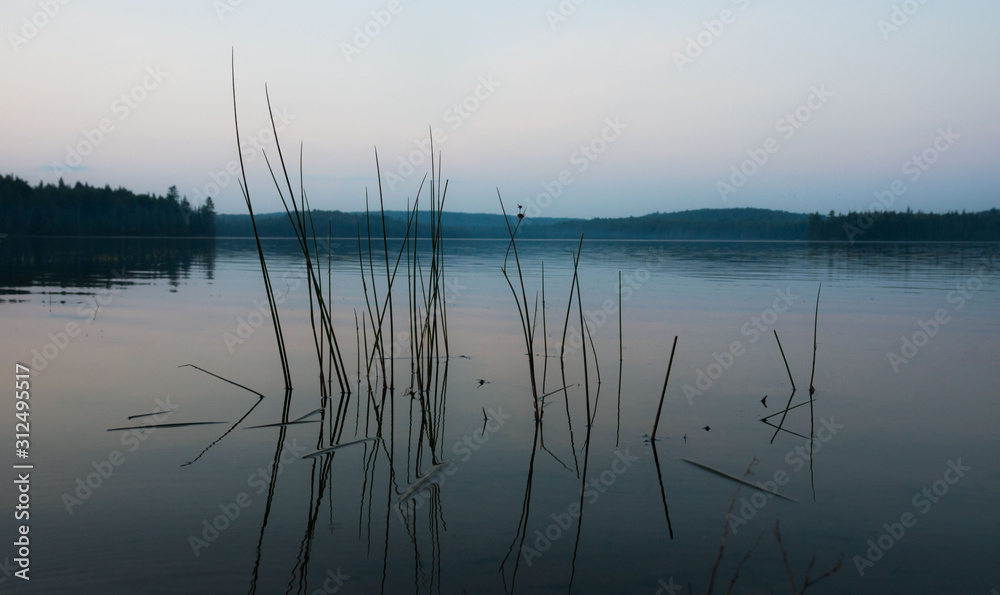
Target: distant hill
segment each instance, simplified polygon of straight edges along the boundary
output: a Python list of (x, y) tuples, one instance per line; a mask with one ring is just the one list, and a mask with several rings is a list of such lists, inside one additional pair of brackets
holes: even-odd
[[(525, 217), (518, 231), (518, 237), (528, 239), (579, 239), (581, 232), (589, 239), (732, 240), (836, 241), (1000, 241), (1000, 214), (997, 209), (976, 213), (950, 213), (938, 214), (917, 212), (857, 213), (820, 215), (752, 208), (702, 209), (668, 213), (655, 213), (636, 217), (588, 219)], [(502, 215), (446, 212), (441, 215), (445, 238), (507, 238), (508, 232)], [(313, 222), (319, 235), (326, 235), (332, 223), (333, 236), (340, 237), (368, 236), (365, 213), (330, 211), (313, 211)], [(257, 215), (258, 230), (263, 237), (291, 237), (293, 233), (287, 214)], [(218, 236), (253, 236), (248, 215), (219, 215), (217, 219)], [(386, 211), (386, 228), (388, 237), (402, 237), (406, 232), (406, 211)], [(378, 213), (370, 213), (372, 237), (382, 237), (382, 223)], [(425, 237), (429, 232), (429, 215), (420, 212), (417, 224), (418, 234)], [(507, 215), (512, 227), (518, 223), (516, 215)]]
[[(819, 215), (753, 208), (702, 209), (668, 213), (656, 213), (635, 217), (582, 219), (542, 217), (524, 217), (517, 231), (520, 239), (576, 239), (583, 233), (589, 239), (730, 240), (831, 241), (1000, 241), (1000, 213), (995, 209), (978, 213), (875, 212)], [(0, 177), (0, 232), (13, 235), (116, 236), (179, 236), (253, 237), (250, 215), (216, 215), (211, 198), (195, 208), (172, 187), (165, 196), (137, 194), (125, 189), (100, 188), (80, 183), (71, 186), (63, 183), (32, 186), (25, 181), (10, 175)], [(317, 236), (367, 237), (371, 223), (371, 236), (403, 237), (407, 230), (407, 211), (389, 210), (383, 223), (379, 212), (312, 211), (311, 222)], [(445, 238), (507, 238), (509, 226), (519, 225), (516, 213), (504, 217), (499, 214), (445, 212), (440, 216)], [(262, 237), (294, 237), (293, 228), (286, 213), (257, 214), (257, 230)], [(410, 235), (428, 237), (431, 226), (429, 211), (420, 211)]]
[(726, 240), (805, 240), (809, 215), (772, 210), (749, 208), (731, 209), (705, 209), (668, 213), (656, 213), (638, 217), (562, 221), (531, 227), (524, 230), (525, 237), (566, 238), (578, 237), (582, 232), (590, 239), (615, 239)]
[[(517, 236), (528, 239), (578, 238), (582, 232), (590, 239), (700, 239), (769, 240), (806, 240), (809, 215), (762, 209), (744, 208), (740, 209), (706, 209), (673, 213), (656, 213), (640, 217), (584, 219), (528, 217), (522, 220)], [(441, 217), (444, 236), (452, 238), (508, 238), (508, 230), (502, 215), (444, 212)], [(344, 237), (368, 236), (365, 213), (330, 211), (313, 211), (312, 219), (318, 235), (328, 235), (331, 225), (333, 236)], [(289, 237), (294, 235), (287, 214), (257, 215), (257, 228), (262, 237)], [(248, 215), (218, 215), (217, 220), (217, 235), (240, 237), (253, 235)], [(391, 237), (405, 236), (407, 214), (403, 211), (386, 211), (386, 234)], [(429, 214), (420, 212), (417, 219), (418, 234), (425, 237), (430, 227)], [(382, 222), (378, 213), (372, 213), (369, 217), (372, 236), (382, 236)], [(517, 215), (507, 215), (512, 227), (518, 223)]]

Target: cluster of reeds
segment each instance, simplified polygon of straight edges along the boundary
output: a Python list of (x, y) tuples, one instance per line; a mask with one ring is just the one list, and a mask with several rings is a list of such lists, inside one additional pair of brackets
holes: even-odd
[[(303, 146), (299, 152), (299, 181), (296, 188), (291, 181), (265, 87), (268, 111), (275, 139), (276, 161), (263, 155), (302, 254), (308, 290), (310, 324), (319, 373), (321, 407), (290, 420), (292, 381), (288, 355), (262, 242), (257, 227), (241, 149), (239, 186), (248, 209), (278, 347), (279, 358), (286, 390), (281, 422), (253, 426), (257, 428), (278, 428), (279, 433), (250, 592), (255, 589), (285, 433), (294, 424), (321, 423), (315, 451), (303, 457), (312, 461), (315, 499), (310, 505), (308, 526), (295, 573), (304, 587), (310, 547), (321, 501), (332, 483), (332, 459), (347, 447), (364, 448), (364, 484), (362, 490), (362, 517), (367, 501), (369, 536), (371, 540), (371, 501), (375, 488), (375, 465), (383, 452), (388, 461), (389, 487), (395, 494), (386, 510), (386, 561), (388, 550), (390, 509), (399, 512), (414, 547), (418, 547), (417, 516), (403, 514), (419, 496), (432, 504), (428, 507), (432, 548), (440, 552), (440, 530), (443, 520), (437, 484), (447, 464), (443, 459), (442, 437), (446, 410), (449, 350), (443, 229), (443, 212), (449, 184), (441, 178), (441, 156), (434, 154), (432, 133), (429, 182), (426, 175), (406, 213), (406, 231), (397, 248), (390, 251), (379, 157), (375, 151), (375, 164), (378, 180), (378, 214), (373, 214), (366, 194), (365, 229), (357, 228), (358, 263), (365, 303), (360, 316), (354, 311), (357, 356), (354, 440), (342, 439), (354, 393), (334, 323), (333, 243), (330, 223), (325, 244), (317, 229), (303, 181)], [(561, 388), (546, 393), (549, 354), (544, 262), (541, 271), (540, 299), (544, 366), (539, 391), (535, 348), (540, 294), (530, 299), (516, 237), (525, 215), (509, 216), (497, 191), (509, 236), (501, 271), (514, 298), (522, 330), (536, 425), (519, 527), (500, 569), (507, 586), (505, 566), (516, 551), (510, 586), (513, 591), (521, 551), (528, 529), (536, 450), (540, 447), (581, 481), (579, 511), (569, 584), (572, 591), (583, 521), (591, 433), (599, 406), (601, 374), (593, 335), (584, 313), (580, 274), (583, 236), (572, 255), (573, 271), (559, 351)], [(582, 469), (577, 457), (566, 372), (567, 341), (572, 318), (578, 320), (586, 420)], [(574, 470), (546, 446), (542, 421), (547, 398), (559, 392), (564, 398)], [(408, 408), (405, 481), (397, 481), (395, 436), (396, 362), (409, 359)], [(678, 341), (675, 335), (650, 439), (670, 538), (674, 535), (655, 442)], [(406, 354), (400, 346), (395, 325), (394, 288), (398, 288), (397, 278), (407, 286)], [(620, 276), (619, 272), (619, 352), (617, 445), (620, 433), (624, 346)], [(193, 365), (200, 370), (256, 394), (259, 398), (237, 422), (190, 463), (194, 463), (244, 421), (264, 398), (262, 394)], [(810, 578), (812, 565), (800, 590), (784, 557), (794, 591), (799, 593), (839, 569), (839, 564), (818, 579)], [(238, 150), (240, 145), (234, 67), (233, 104)], [(725, 543), (725, 531), (709, 586), (711, 592)], [(745, 485), (746, 481), (703, 465), (687, 461)], [(429, 209), (419, 210), (425, 185), (429, 186)], [(428, 218), (426, 238), (420, 238), (420, 218)], [(739, 564), (730, 588), (755, 547), (756, 543)], [(596, 390), (592, 401), (591, 360), (596, 374)], [(814, 322), (813, 379), (815, 368), (817, 322)], [(775, 331), (775, 335), (790, 378), (791, 371)], [(774, 532), (785, 555), (778, 526)], [(322, 265), (324, 251), (327, 260), (325, 278)], [(334, 377), (341, 392), (335, 398)], [(810, 379), (810, 405), (815, 390)]]
[[(403, 510), (418, 492), (433, 491), (434, 478), (443, 465), (442, 435), (445, 417), (449, 352), (442, 215), (449, 183), (441, 180), (441, 155), (435, 155), (431, 133), (431, 168), (429, 182), (429, 208), (421, 212), (421, 197), (429, 181), (426, 175), (407, 211), (406, 231), (398, 246), (390, 250), (379, 156), (374, 152), (378, 184), (378, 213), (372, 213), (367, 195), (363, 231), (359, 222), (357, 233), (358, 261), (365, 303), (362, 313), (354, 312), (357, 355), (355, 386), (342, 354), (342, 344), (335, 329), (332, 225), (328, 222), (327, 238), (322, 238), (322, 221), (317, 226), (303, 181), (303, 148), (300, 143), (298, 184), (293, 186), (265, 87), (265, 95), (275, 141), (276, 160), (264, 152), (267, 167), (286, 212), (302, 255), (308, 290), (310, 324), (319, 373), (321, 408), (290, 421), (292, 382), (287, 351), (261, 238), (258, 234), (248, 182), (240, 149), (241, 177), (239, 182), (250, 216), (279, 351), (279, 357), (286, 388), (281, 422), (254, 427), (279, 429), (274, 468), (263, 521), (251, 592), (255, 590), (263, 540), (274, 492), (274, 481), (286, 430), (295, 424), (322, 423), (315, 451), (303, 457), (312, 460), (316, 499), (310, 511), (310, 524), (302, 545), (309, 547), (319, 505), (332, 482), (332, 458), (346, 447), (365, 449), (364, 492), (368, 492), (369, 524), (376, 462), (380, 452), (387, 457), (390, 482), (396, 494), (396, 510)], [(398, 483), (395, 462), (396, 363), (409, 359), (409, 386), (399, 394), (407, 397), (410, 415), (407, 421), (406, 483)], [(393, 304), (401, 282), (406, 286), (407, 332), (397, 335), (395, 320), (399, 304)], [(354, 440), (342, 438), (351, 408), (355, 414)], [(238, 150), (240, 144), (234, 65), (233, 72), (233, 104)], [(439, 500), (431, 509), (432, 534), (441, 521)], [(430, 231), (426, 238), (418, 237), (422, 217), (430, 220), (422, 226)], [(307, 555), (295, 571), (304, 580)], [(238, 426), (254, 408), (246, 414), (209, 448)], [(355, 387), (359, 398), (350, 403)], [(321, 264), (326, 257), (325, 279)], [(386, 511), (387, 533), (390, 507)], [(340, 390), (337, 398), (334, 377)], [(410, 538), (416, 540), (415, 526)]]
[[(420, 197), (427, 179), (422, 182), (412, 205), (408, 207), (406, 232), (398, 249), (390, 254), (381, 174), (377, 151), (374, 156), (380, 194), (378, 219), (371, 213), (367, 194), (363, 234), (359, 222), (357, 238), (359, 264), (366, 307), (359, 324), (355, 311), (355, 329), (357, 336), (357, 389), (368, 391), (367, 399), (380, 425), (386, 402), (395, 390), (395, 362), (405, 356), (397, 348), (393, 294), (401, 264), (405, 267), (407, 295), (410, 385), (406, 392), (419, 400), (424, 414), (421, 424), (428, 432), (428, 442), (435, 446), (441, 411), (444, 406), (443, 384), (439, 363), (446, 362), (449, 354), (444, 278), (444, 256), (441, 218), (447, 193), (447, 182), (442, 183), (440, 155), (435, 159), (431, 134), (430, 209), (423, 215), (429, 217), (430, 238), (420, 241), (414, 232), (420, 225)], [(325, 248), (318, 233), (303, 180), (303, 148), (300, 144), (298, 187), (293, 186), (265, 87), (268, 111), (275, 140), (276, 162), (265, 151), (264, 155), (271, 178), (284, 207), (303, 258), (308, 289), (310, 322), (319, 371), (321, 398), (334, 398), (334, 377), (340, 390), (340, 399), (331, 423), (331, 438), (342, 433), (352, 389), (350, 375), (344, 361), (332, 311), (332, 238), (328, 231)], [(279, 358), (287, 390), (292, 387), (287, 351), (263, 247), (257, 230), (240, 142), (234, 66), (233, 73), (233, 108), (242, 177), (238, 182), (250, 215), (279, 351)], [(381, 222), (381, 247), (373, 241), (373, 227)], [(287, 398), (282, 421), (287, 422), (289, 403)], [(325, 255), (327, 262), (325, 284), (322, 261)], [(375, 392), (382, 391), (382, 399), (376, 399)]]

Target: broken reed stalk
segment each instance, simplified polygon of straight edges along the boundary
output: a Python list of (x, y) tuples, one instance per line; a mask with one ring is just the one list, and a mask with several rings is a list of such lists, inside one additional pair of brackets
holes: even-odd
[(178, 366), (179, 368), (190, 367), (212, 376), (216, 378), (250, 392), (258, 396), (263, 399), (266, 396), (250, 388), (218, 375), (193, 364), (185, 364)]
[(240, 141), (235, 79), (235, 56), (233, 51), (231, 58), (231, 69), (233, 96), (234, 121), (242, 181), (238, 180), (240, 189), (249, 212), (253, 231), (265, 285), (265, 290), (268, 301), (277, 340), (280, 361), (285, 382), (286, 394), (292, 387), (289, 365), (277, 309), (262, 247), (253, 212)]
[(810, 396), (815, 393), (815, 389), (813, 383), (814, 382), (817, 346), (818, 315), (818, 311), (821, 291), (822, 287), (822, 283), (821, 281), (817, 294), (816, 306), (814, 318), (814, 333), (812, 369), (810, 380), (809, 392)]
[(793, 377), (790, 371), (790, 368), (784, 353), (779, 339), (776, 330), (773, 331), (779, 347), (779, 351), (780, 351), (792, 386), (793, 392), (796, 390)]
[(678, 336), (675, 336), (666, 374), (656, 415), (650, 441), (654, 441), (659, 423), (666, 390), (672, 366), (672, 363), (674, 356), (678, 339)]

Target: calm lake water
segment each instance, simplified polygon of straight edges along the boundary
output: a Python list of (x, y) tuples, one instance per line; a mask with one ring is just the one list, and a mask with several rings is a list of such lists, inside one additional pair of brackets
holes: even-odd
[[(12, 593), (559, 593), (706, 593), (724, 532), (728, 533), (713, 590), (724, 593), (738, 569), (737, 593), (792, 593), (776, 529), (798, 588), (842, 562), (839, 571), (808, 589), (810, 593), (968, 593), (986, 595), (1000, 586), (997, 567), (1000, 479), (997, 350), (1000, 345), (1000, 246), (989, 244), (887, 244), (585, 242), (579, 264), (580, 292), (591, 339), (582, 350), (578, 306), (573, 302), (563, 369), (558, 358), (573, 274), (574, 242), (524, 242), (518, 245), (530, 311), (538, 311), (534, 354), (544, 421), (536, 425), (523, 331), (514, 297), (501, 272), (506, 244), (498, 241), (445, 241), (448, 358), (423, 363), (420, 387), (411, 375), (405, 255), (393, 293), (395, 367), (387, 363), (394, 391), (385, 391), (377, 356), (371, 374), (356, 375), (374, 341), (355, 240), (333, 241), (332, 315), (352, 395), (322, 399), (304, 264), (295, 241), (264, 242), (295, 388), (287, 399), (257, 253), (252, 240), (6, 239), (0, 243), (0, 357), (10, 386), (17, 362), (30, 367), (30, 455), (14, 456), (14, 398), (4, 401), (9, 463), (33, 465), (30, 474), (30, 583), (15, 577), (17, 474), (9, 466), (2, 491), (2, 590)], [(682, 459), (740, 477), (756, 459), (749, 482), (769, 485), (787, 500), (752, 489)], [(385, 256), (377, 249), (367, 287), (385, 300)], [(649, 442), (675, 335), (679, 337), (655, 443)], [(821, 282), (813, 400), (809, 398), (816, 296)], [(313, 459), (301, 456), (333, 444), (378, 437)], [(139, 424), (183, 424), (193, 422), (226, 423), (108, 431)], [(314, 423), (252, 429), (305, 415)], [(183, 364), (192, 364), (267, 396), (258, 395)], [(446, 460), (419, 490), (408, 488)], [(797, 390), (793, 392), (775, 330)], [(368, 329), (359, 339), (355, 315)]]

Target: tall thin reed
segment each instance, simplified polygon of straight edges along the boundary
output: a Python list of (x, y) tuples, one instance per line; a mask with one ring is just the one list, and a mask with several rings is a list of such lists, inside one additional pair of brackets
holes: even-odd
[(518, 255), (515, 238), (516, 228), (520, 226), (521, 219), (519, 218), (517, 226), (512, 229), (498, 189), (498, 197), (510, 237), (510, 242), (508, 246), (508, 253), (513, 250), (521, 291), (520, 299), (507, 273), (506, 257), (501, 270), (511, 290), (517, 305), (527, 352), (530, 380), (532, 391), (532, 399), (535, 411), (535, 421), (541, 421), (541, 407), (539, 403), (536, 379), (531, 321), (527, 319), (528, 303), (523, 278), (523, 274)]
[(546, 389), (546, 385), (548, 358), (547, 336), (546, 313), (545, 284), (544, 265), (544, 260), (541, 263), (541, 288), (542, 310), (543, 334), (543, 373), (542, 392), (545, 393)]
[(235, 54), (233, 49), (231, 60), (231, 66), (233, 97), (234, 120), (242, 180), (237, 181), (249, 212), (262, 272), (264, 278), (265, 290), (271, 314), (278, 346), (279, 356), (285, 383), (286, 393), (290, 395), (292, 384), (287, 354), (285, 346), (278, 313), (263, 251), (252, 207), (240, 140), (236, 94), (235, 73)]
[[(564, 324), (564, 329), (562, 337), (560, 352), (560, 360), (563, 360), (565, 352), (565, 347), (568, 328), (569, 319), (572, 308), (573, 296), (577, 281), (578, 271), (576, 264), (575, 264), (569, 292), (569, 299), (566, 311), (566, 316)], [(574, 259), (574, 263), (578, 262), (582, 248), (583, 237), (581, 234), (581, 239), (579, 244), (577, 253)]]
[[(586, 344), (586, 337), (582, 336), (585, 331), (582, 304), (582, 299), (580, 293), (580, 284), (578, 275), (574, 275), (576, 282), (577, 300), (580, 324), (581, 342), (583, 358), (585, 389), (585, 394), (587, 417), (587, 423), (588, 429), (592, 424), (592, 416), (590, 399), (589, 380), (588, 364)], [(579, 255), (575, 258), (574, 265), (574, 270), (578, 269), (579, 261)], [(582, 249), (583, 234), (581, 234), (581, 247)]]
[[(330, 316), (330, 311), (324, 299), (320, 272), (313, 267), (312, 251), (318, 252), (316, 233), (308, 200), (303, 188), (301, 170), (300, 174), (300, 186), (301, 208), (295, 198), (280, 142), (266, 85), (265, 93), (272, 130), (275, 140), (275, 145), (289, 197), (286, 202), (284, 191), (265, 151), (264, 157), (276, 189), (292, 224), (295, 235), (306, 261), (307, 280), (315, 294), (320, 315), (320, 332), (325, 333), (329, 344), (336, 354), (335, 368), (342, 393), (350, 392), (349, 383), (345, 382), (346, 372), (335, 331)], [(306, 227), (307, 218), (312, 234), (313, 249), (309, 245), (309, 233)], [(321, 371), (323, 360), (321, 352), (319, 356)], [(314, 335), (318, 332), (313, 324)], [(300, 149), (300, 171), (302, 158)], [(287, 203), (291, 201), (291, 209)]]
[(622, 314), (623, 305), (622, 300), (622, 274), (619, 270), (618, 297), (619, 331), (619, 369), (617, 393), (616, 447), (619, 445), (620, 437), (621, 403), (621, 393), (623, 373), (623, 337)]
[(393, 391), (395, 387), (394, 376), (394, 361), (395, 355), (394, 350), (395, 344), (394, 319), (392, 301), (392, 279), (390, 273), (388, 248), (387, 243), (387, 232), (385, 220), (385, 213), (381, 174), (377, 150), (376, 148), (375, 153), (376, 166), (379, 189), (380, 212), (382, 223), (384, 256), (385, 260), (387, 289), (387, 304), (389, 312), (390, 326), (390, 391)]

